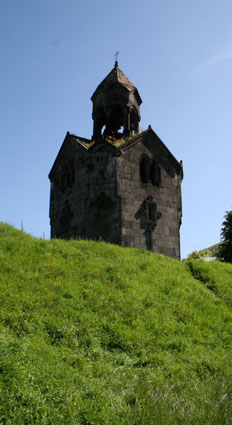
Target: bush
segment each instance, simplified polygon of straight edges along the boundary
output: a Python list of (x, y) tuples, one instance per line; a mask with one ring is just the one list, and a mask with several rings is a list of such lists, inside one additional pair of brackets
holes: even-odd
[(221, 237), (223, 241), (218, 247), (217, 258), (218, 259), (225, 262), (232, 263), (232, 211), (226, 211), (222, 225), (221, 232)]

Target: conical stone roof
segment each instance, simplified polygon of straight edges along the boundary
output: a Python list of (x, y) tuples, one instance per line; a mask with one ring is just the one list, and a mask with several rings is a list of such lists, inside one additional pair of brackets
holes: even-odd
[[(136, 89), (138, 96), (139, 94), (137, 89), (135, 86), (127, 77), (118, 67), (118, 64), (116, 60), (114, 68), (111, 71), (99, 85), (93, 94), (91, 98), (92, 102), (93, 101), (99, 92), (103, 92), (107, 91), (112, 84), (119, 83), (124, 86), (124, 87), (130, 91), (135, 91)], [(142, 103), (140, 96), (139, 97), (141, 101), (140, 103)]]

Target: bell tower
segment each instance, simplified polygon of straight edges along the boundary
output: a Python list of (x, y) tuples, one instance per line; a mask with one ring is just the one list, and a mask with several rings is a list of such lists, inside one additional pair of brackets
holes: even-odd
[(110, 136), (117, 138), (133, 136), (139, 132), (140, 110), (140, 106), (142, 102), (141, 98), (137, 89), (134, 85), (123, 73), (118, 67), (118, 62), (116, 61), (113, 69), (99, 85), (91, 97), (93, 104), (92, 116), (94, 124), (93, 125), (93, 134), (92, 139), (96, 140), (102, 136), (106, 138)]
[(50, 206), (51, 238), (103, 240), (126, 247), (134, 247), (164, 254), (174, 258), (180, 258), (180, 229), (182, 212), (181, 199), (181, 183), (183, 176), (182, 162), (178, 162), (149, 124), (147, 129), (139, 132), (141, 98), (136, 87), (119, 68), (116, 54), (116, 61), (113, 69), (98, 86), (91, 98), (92, 102), (93, 134), (91, 139), (67, 133), (49, 174), (51, 185)]

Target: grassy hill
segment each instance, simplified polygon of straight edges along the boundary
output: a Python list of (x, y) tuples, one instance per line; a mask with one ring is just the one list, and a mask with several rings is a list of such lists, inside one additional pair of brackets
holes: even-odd
[(194, 251), (188, 255), (188, 259), (190, 258), (195, 259), (203, 257), (213, 257), (217, 258), (218, 249), (222, 242), (220, 242), (218, 243), (213, 245), (207, 248), (203, 249), (199, 251)]
[(198, 260), (190, 260), (184, 263), (145, 251), (123, 248), (104, 243), (84, 241), (38, 240), (7, 225), (0, 225), (0, 425), (129, 425), (216, 425), (231, 424), (232, 402), (231, 368), (232, 364), (232, 312), (231, 308), (232, 266), (215, 262), (208, 264)]

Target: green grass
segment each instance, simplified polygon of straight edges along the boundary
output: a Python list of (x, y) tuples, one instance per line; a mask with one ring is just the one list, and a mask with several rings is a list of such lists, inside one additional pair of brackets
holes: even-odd
[[(0, 223), (0, 294), (1, 298), (0, 319), (0, 424), (7, 425), (168, 425), (217, 425), (230, 424), (232, 415), (231, 355), (232, 341), (232, 312), (228, 302), (229, 274), (228, 269), (220, 269), (214, 280), (221, 291), (213, 291), (203, 284), (200, 273), (196, 275), (197, 260), (185, 264), (160, 255), (140, 250), (123, 248), (101, 242), (85, 241), (38, 240), (7, 225)], [(223, 287), (223, 272), (227, 283)]]
[(223, 300), (228, 306), (232, 307), (232, 264), (224, 263), (225, 262), (214, 261), (207, 263), (201, 260), (188, 260), (187, 263), (194, 277), (195, 277), (203, 283), (204, 283), (207, 288), (213, 291), (215, 295)]

